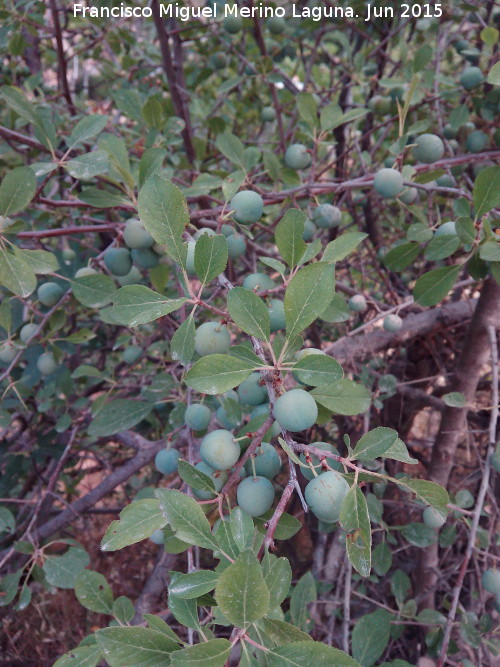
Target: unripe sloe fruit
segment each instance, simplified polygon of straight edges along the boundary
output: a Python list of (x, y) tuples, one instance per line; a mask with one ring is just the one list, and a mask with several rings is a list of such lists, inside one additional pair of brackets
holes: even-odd
[(318, 409), (315, 400), (309, 393), (302, 389), (293, 389), (281, 395), (277, 400), (274, 406), (274, 416), (282, 428), (294, 432), (301, 431), (310, 428), (316, 421), (318, 414)]
[(232, 234), (226, 237), (229, 258), (234, 261), (236, 259), (246, 252), (246, 242), (244, 237), (240, 234)]
[[(317, 442), (310, 443), (310, 446), (319, 449), (327, 451), (334, 454), (339, 455), (338, 449), (326, 442), (319, 441)], [(333, 459), (325, 457), (328, 465), (335, 470), (342, 472), (344, 468), (340, 462)], [(312, 464), (318, 474), (322, 472), (320, 459), (319, 459), (314, 455), (310, 455)], [(309, 481), (314, 478), (314, 472), (309, 468), (300, 467), (300, 470), (304, 477)], [(305, 453), (302, 453), (299, 458), (304, 463), (306, 463), (306, 457)]]
[(274, 107), (267, 106), (262, 109), (261, 114), (261, 120), (264, 122), (271, 122), (275, 120), (276, 118), (276, 112), (274, 108)]
[(119, 276), (123, 276), (129, 273), (132, 267), (132, 259), (129, 250), (125, 248), (108, 248), (103, 255), (104, 264), (112, 274)]
[(463, 87), (467, 90), (471, 90), (477, 86), (484, 82), (485, 78), (482, 72), (478, 67), (472, 66), (464, 69), (460, 77), (460, 82)]
[[(255, 474), (270, 479), (274, 478), (279, 473), (281, 466), (281, 460), (279, 455), (274, 446), (266, 442), (262, 442), (255, 452), (255, 457), (253, 457), (253, 461), (255, 469)], [(252, 460), (249, 458), (245, 463), (244, 467), (248, 476), (253, 476)]]
[(443, 174), (443, 175), (436, 179), (436, 184), (441, 187), (447, 187), (452, 188), (456, 186), (456, 182), (454, 178), (451, 176), (447, 174)]
[(195, 338), (195, 351), (201, 356), (218, 353), (222, 354), (226, 353), (230, 345), (230, 336), (229, 332), (225, 326), (218, 322), (211, 321), (203, 323), (196, 331)]
[(16, 350), (12, 344), (8, 342), (3, 342), (5, 343), (0, 344), (0, 360), (6, 363), (10, 363), (16, 355)]
[(122, 286), (136, 284), (141, 283), (142, 277), (140, 270), (136, 266), (132, 266), (128, 274), (124, 276), (116, 276), (118, 283)]
[(62, 252), (62, 256), (64, 261), (68, 263), (75, 259), (76, 255), (75, 251), (71, 248), (64, 248)]
[(216, 70), (222, 69), (225, 67), (227, 62), (225, 54), (221, 52), (215, 52), (210, 58), (210, 62), (214, 69), (218, 69)]
[(200, 455), (203, 461), (212, 468), (216, 470), (226, 470), (234, 465), (238, 459), (241, 452), (240, 445), (233, 440), (233, 435), (230, 431), (223, 429), (217, 429), (205, 435), (200, 446)]
[(385, 331), (391, 332), (395, 332), (400, 330), (403, 324), (402, 318), (397, 315), (393, 314), (389, 314), (384, 318), (383, 323), (383, 327)]
[(162, 529), (156, 529), (152, 534), (149, 539), (155, 544), (161, 547), (164, 543), (164, 533)]
[(260, 516), (270, 509), (274, 500), (274, 488), (271, 482), (266, 477), (258, 476), (254, 477), (250, 476), (241, 481), (237, 489), (237, 500), (239, 507), (252, 516)]
[(266, 25), (269, 30), (272, 34), (277, 35), (283, 33), (285, 29), (285, 18), (277, 16), (274, 16), (266, 20)]
[(450, 124), (449, 123), (444, 126), (443, 130), (443, 134), (446, 139), (450, 140), (455, 138), (457, 134), (457, 130)]
[(367, 309), (367, 303), (365, 297), (359, 294), (351, 297), (348, 301), (348, 308), (352, 311), (357, 312), (361, 312)]
[(378, 194), (384, 198), (390, 198), (395, 197), (401, 193), (403, 189), (403, 178), (401, 173), (394, 169), (388, 168), (382, 168), (375, 174), (374, 181), (374, 188)]
[[(209, 466), (203, 461), (202, 461), (193, 466), (198, 470), (211, 478), (214, 484), (216, 492), (220, 491), (228, 479), (228, 474), (224, 471), (218, 471)], [(193, 489), (193, 495), (202, 500), (208, 500), (214, 497), (214, 493), (204, 490)]]
[(500, 594), (500, 570), (490, 568), (482, 573), (482, 583), (483, 587), (486, 591), (495, 595)]
[(34, 335), (38, 328), (38, 325), (31, 323), (27, 323), (21, 328), (19, 336), (21, 341), (26, 344), (29, 339)]
[(159, 451), (156, 455), (155, 460), (155, 465), (158, 471), (165, 475), (171, 474), (178, 469), (178, 460), (182, 454), (175, 448), (171, 448), (169, 449), (163, 449)]
[(276, 287), (274, 282), (267, 274), (259, 272), (247, 275), (243, 283), (243, 287), (247, 289), (261, 291), (267, 290)]
[(258, 221), (262, 217), (264, 204), (262, 197), (256, 192), (249, 190), (244, 190), (237, 193), (232, 199), (230, 203), (230, 208), (234, 211), (233, 215), (236, 220), (241, 223), (253, 223)]
[(438, 227), (434, 234), (436, 236), (456, 236), (456, 221), (449, 221), (444, 223)]
[(129, 248), (134, 249), (150, 248), (154, 243), (154, 239), (145, 228), (142, 222), (137, 219), (130, 219), (126, 224), (124, 229), (123, 236), (124, 241)]
[(413, 187), (405, 189), (398, 197), (400, 201), (408, 205), (412, 204), (416, 199), (418, 195), (417, 189)]
[(479, 130), (475, 130), (468, 135), (466, 141), (465, 146), (467, 151), (472, 152), (479, 152), (483, 151), (486, 147), (488, 143), (488, 136), (483, 132)]
[(216, 417), (219, 424), (226, 429), (233, 429), (238, 427), (241, 423), (240, 419), (235, 416), (228, 413), (222, 405), (217, 408), (216, 413)]
[(314, 515), (323, 521), (330, 523), (338, 521), (342, 504), (346, 495), (349, 490), (349, 486), (345, 479), (337, 471), (327, 471), (310, 481), (306, 487), (305, 492), (305, 499)]
[(223, 224), (221, 228), (222, 233), (226, 238), (230, 236), (235, 234), (235, 230), (233, 226), (228, 224)]
[(265, 384), (261, 384), (262, 380), (260, 375), (258, 372), (254, 372), (237, 387), (237, 392), (240, 402), (247, 405), (256, 406), (268, 401), (268, 393)]
[(37, 291), (37, 295), (39, 300), (44, 306), (51, 307), (55, 305), (59, 300), (64, 293), (64, 289), (58, 284), (54, 282), (48, 282), (41, 284)]
[(438, 530), (444, 525), (446, 519), (442, 517), (440, 513), (432, 507), (428, 505), (425, 509), (423, 513), (423, 520), (425, 525), (433, 529)]
[(281, 300), (277, 299), (271, 299), (269, 302), (270, 329), (271, 333), (273, 333), (281, 329), (284, 329), (286, 325), (285, 316), (284, 304)]
[(131, 257), (135, 265), (142, 269), (148, 269), (152, 268), (158, 264), (159, 260), (158, 254), (154, 252), (151, 248), (144, 248), (142, 249), (135, 249), (131, 251)]
[(413, 149), (413, 155), (419, 162), (428, 163), (433, 163), (441, 159), (444, 153), (444, 145), (441, 139), (436, 134), (426, 133), (417, 137), (415, 141), (416, 146)]
[(379, 95), (375, 95), (369, 100), (368, 105), (369, 109), (377, 116), (382, 116), (390, 113), (392, 104), (390, 98)]
[[(255, 407), (250, 414), (250, 420), (262, 415), (269, 416), (270, 412), (270, 405), (267, 403), (265, 403)], [(274, 421), (265, 437), (275, 437), (281, 433), (281, 428), (277, 421)]]
[(195, 431), (203, 431), (209, 426), (211, 418), (211, 411), (206, 405), (194, 403), (186, 408), (184, 419), (186, 425)]
[(57, 368), (57, 364), (52, 354), (47, 352), (40, 355), (37, 361), (37, 367), (40, 373), (44, 376), (52, 374)]
[(304, 223), (304, 231), (302, 236), (303, 240), (307, 242), (311, 241), (314, 237), (315, 233), (317, 232), (317, 228), (315, 224), (310, 220), (306, 219)]
[(128, 364), (133, 364), (141, 357), (143, 352), (142, 348), (136, 345), (131, 345), (124, 350), (122, 354), (122, 360)]
[(325, 229), (330, 229), (338, 226), (341, 221), (341, 211), (335, 206), (325, 203), (318, 206), (313, 213), (313, 222), (317, 227)]
[(311, 155), (306, 147), (302, 144), (297, 143), (289, 146), (286, 151), (285, 156), (285, 163), (287, 167), (296, 170), (304, 169), (310, 166), (311, 162)]
[(243, 19), (239, 16), (235, 16), (231, 15), (224, 18), (223, 22), (223, 26), (225, 31), (230, 34), (237, 34), (241, 30), (243, 25)]
[(455, 503), (458, 507), (466, 509), (472, 507), (474, 504), (474, 497), (470, 491), (466, 489), (460, 489), (457, 493), (455, 497)]
[(94, 268), (90, 267), (82, 267), (75, 272), (75, 278), (79, 278), (91, 275), (94, 275), (98, 273)]

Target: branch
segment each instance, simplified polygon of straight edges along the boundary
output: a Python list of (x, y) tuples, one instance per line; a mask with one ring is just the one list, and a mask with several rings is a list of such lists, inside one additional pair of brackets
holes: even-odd
[(59, 76), (59, 81), (71, 115), (76, 115), (76, 110), (72, 100), (67, 78), (67, 69), (61, 28), (58, 13), (58, 9), (55, 0), (49, 0), (54, 28), (55, 37), (58, 62)]

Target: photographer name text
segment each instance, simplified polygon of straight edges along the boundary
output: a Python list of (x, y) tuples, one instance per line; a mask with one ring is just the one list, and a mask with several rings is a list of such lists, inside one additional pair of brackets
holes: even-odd
[[(250, 7), (241, 7), (236, 4), (201, 6), (189, 6), (173, 3), (166, 5), (159, 4), (160, 17), (165, 18), (174, 18), (184, 21), (200, 19), (206, 20), (233, 17), (267, 19), (274, 17), (308, 19), (315, 21), (335, 20), (361, 20), (365, 22), (379, 19), (383, 20), (397, 18), (405, 19), (438, 18), (442, 16), (442, 7), (440, 3), (429, 2), (425, 4), (415, 3), (402, 3), (396, 8), (384, 5), (365, 3), (364, 14), (357, 13), (352, 7), (321, 4), (310, 6), (300, 6), (293, 3), (288, 7), (278, 6), (269, 6), (260, 2)], [(151, 7), (146, 6), (122, 4), (112, 7), (90, 3), (74, 3), (72, 15), (76, 18), (104, 19), (151, 18), (153, 14)]]

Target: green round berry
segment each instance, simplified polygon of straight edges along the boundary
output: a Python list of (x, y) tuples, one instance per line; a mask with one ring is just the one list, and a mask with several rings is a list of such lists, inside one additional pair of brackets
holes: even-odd
[(373, 184), (376, 192), (383, 198), (391, 198), (395, 197), (401, 193), (403, 189), (403, 177), (401, 173), (394, 169), (388, 168), (381, 168), (375, 175)]
[(243, 190), (235, 194), (230, 203), (230, 208), (234, 211), (233, 215), (236, 221), (240, 223), (252, 223), (256, 222), (262, 217), (264, 204), (261, 196), (256, 192), (249, 190)]
[(74, 260), (76, 256), (76, 255), (75, 251), (71, 248), (64, 248), (62, 252), (62, 257), (65, 262), (68, 263)]
[(470, 491), (466, 489), (460, 489), (457, 493), (455, 497), (455, 504), (459, 507), (465, 509), (472, 507), (474, 504), (474, 497)]
[(377, 116), (384, 116), (390, 113), (392, 105), (392, 102), (390, 98), (379, 95), (375, 95), (369, 100), (368, 104), (368, 108)]
[(452, 175), (445, 174), (436, 179), (436, 184), (440, 187), (445, 187), (452, 188), (456, 187), (456, 182)]
[(328, 471), (311, 480), (306, 487), (305, 492), (305, 499), (311, 510), (317, 518), (329, 523), (338, 521), (342, 504), (345, 497), (349, 489), (349, 485), (339, 472), (333, 471)]
[(145, 228), (142, 222), (137, 219), (130, 219), (126, 224), (124, 229), (123, 236), (124, 241), (129, 249), (139, 249), (150, 248), (154, 243), (154, 239)]
[(413, 187), (405, 189), (398, 197), (400, 201), (407, 205), (412, 204), (416, 199), (418, 195), (417, 189)]
[(200, 447), (200, 456), (205, 463), (216, 470), (226, 470), (232, 467), (238, 460), (241, 452), (240, 445), (234, 441), (233, 435), (230, 431), (223, 429), (217, 429), (206, 434), (202, 440)]
[(396, 332), (400, 330), (403, 324), (402, 318), (395, 314), (389, 314), (384, 318), (383, 323), (383, 327), (385, 331), (390, 332)]
[(195, 337), (195, 351), (201, 356), (218, 353), (222, 354), (226, 353), (230, 345), (230, 335), (226, 326), (214, 321), (204, 323), (196, 330)]
[(163, 546), (164, 544), (164, 531), (161, 529), (156, 529), (152, 534), (149, 539), (155, 544), (159, 546)]
[[(258, 417), (262, 415), (266, 415), (266, 419), (270, 414), (270, 407), (269, 403), (265, 403), (255, 407), (250, 414), (250, 420)], [(281, 433), (281, 428), (279, 424), (275, 420), (271, 426), (269, 430), (264, 436), (270, 438), (275, 437)]]
[[(338, 449), (326, 442), (319, 441), (317, 442), (310, 443), (310, 446), (319, 449), (338, 455), (339, 455)], [(343, 472), (343, 467), (340, 462), (330, 458), (325, 457), (329, 467), (339, 472)], [(303, 476), (309, 481), (314, 479), (314, 473), (309, 467), (307, 468), (301, 467), (300, 470)], [(318, 474), (322, 472), (320, 460), (314, 455), (310, 456), (312, 465)], [(305, 453), (302, 453), (299, 458), (304, 463), (306, 463), (306, 457)]]
[(0, 360), (5, 363), (10, 364), (16, 355), (16, 350), (12, 343), (8, 342), (4, 342), (0, 344)]
[(171, 474), (178, 469), (178, 460), (182, 454), (175, 448), (171, 448), (169, 449), (162, 449), (156, 454), (155, 461), (155, 466), (160, 473), (167, 475)]
[(278, 16), (274, 16), (267, 19), (266, 24), (267, 27), (272, 34), (277, 35), (282, 34), (285, 29), (285, 18)]
[(335, 206), (326, 203), (318, 206), (313, 213), (313, 222), (317, 227), (325, 229), (331, 229), (339, 225), (341, 221), (341, 211)]
[(231, 225), (227, 224), (223, 224), (221, 228), (221, 231), (223, 235), (227, 238), (232, 235), (236, 234), (234, 227)]
[(90, 275), (94, 275), (98, 273), (94, 268), (90, 267), (82, 267), (75, 272), (75, 278), (80, 278), (85, 277)]
[(275, 120), (276, 118), (276, 112), (274, 108), (274, 107), (267, 106), (262, 109), (261, 114), (261, 120), (264, 122), (271, 122)]
[(426, 526), (435, 530), (439, 530), (444, 524), (446, 520), (439, 512), (432, 507), (428, 505), (425, 509), (423, 513), (423, 521)]
[(132, 267), (132, 259), (129, 250), (125, 248), (108, 248), (103, 255), (104, 264), (111, 273), (117, 276), (124, 276), (129, 273)]
[(457, 130), (451, 125), (449, 123), (444, 126), (443, 130), (443, 134), (446, 139), (450, 140), (455, 138), (457, 134)]
[(194, 403), (187, 406), (184, 416), (185, 424), (194, 431), (202, 431), (209, 427), (211, 417), (211, 411), (206, 405)]
[(304, 223), (304, 231), (302, 237), (305, 242), (309, 242), (313, 239), (316, 232), (317, 232), (317, 228), (315, 224), (310, 220), (306, 219)]
[(471, 66), (464, 69), (460, 77), (460, 83), (467, 91), (471, 90), (479, 85), (484, 82), (485, 78), (482, 72), (479, 68), (475, 66)]
[(269, 302), (270, 330), (272, 334), (278, 330), (285, 329), (286, 324), (285, 317), (284, 302), (278, 299), (271, 299)]
[(210, 58), (210, 63), (214, 69), (219, 70), (225, 68), (227, 62), (226, 55), (221, 52), (215, 52)]
[(488, 143), (488, 136), (483, 132), (479, 130), (475, 130), (468, 135), (465, 143), (465, 147), (468, 152), (479, 152), (483, 151), (486, 147)]
[(41, 375), (46, 376), (51, 374), (58, 368), (56, 361), (51, 353), (42, 353), (37, 360), (37, 367)]
[(301, 431), (310, 428), (316, 421), (318, 414), (318, 409), (315, 400), (309, 393), (302, 389), (293, 389), (281, 395), (277, 400), (274, 406), (274, 416), (283, 429), (293, 432)]
[[(281, 459), (274, 446), (266, 442), (262, 442), (260, 446), (256, 449), (253, 459), (253, 463), (255, 468), (255, 475), (265, 477), (272, 480), (279, 472), (281, 468)], [(249, 458), (245, 463), (244, 467), (248, 476), (253, 476), (252, 460)]]
[(348, 301), (348, 307), (351, 311), (356, 312), (361, 312), (367, 310), (367, 303), (365, 297), (362, 295), (358, 294), (352, 296)]
[(277, 286), (272, 279), (268, 275), (264, 273), (254, 273), (248, 275), (243, 282), (243, 287), (251, 290), (262, 291), (272, 289)]
[(433, 236), (456, 236), (457, 232), (456, 231), (456, 221), (448, 221), (439, 226), (435, 232)]
[(132, 266), (131, 270), (124, 276), (120, 276), (116, 277), (118, 282), (122, 286), (136, 284), (140, 283), (142, 280), (142, 276), (140, 270), (136, 266)]
[[(212, 479), (216, 492), (220, 491), (228, 479), (227, 472), (214, 469), (202, 461), (193, 466), (198, 470)], [(214, 498), (215, 494), (206, 490), (193, 489), (194, 496), (201, 500), (208, 500)]]
[(26, 344), (31, 337), (35, 334), (38, 328), (38, 325), (33, 323), (27, 323), (21, 328), (19, 336), (21, 341)]
[(483, 572), (482, 577), (482, 584), (484, 589), (488, 592), (494, 595), (500, 595), (500, 570), (491, 568)]
[(246, 242), (244, 237), (240, 234), (232, 234), (226, 237), (229, 258), (234, 261), (246, 252)]
[(154, 252), (151, 248), (145, 248), (141, 249), (135, 249), (131, 251), (131, 256), (133, 261), (135, 265), (141, 269), (148, 269), (152, 268), (158, 264), (159, 260), (158, 254)]
[(247, 405), (256, 406), (268, 401), (268, 394), (267, 389), (261, 378), (260, 374), (258, 372), (254, 372), (238, 386), (237, 391), (238, 396), (241, 403)]
[(125, 363), (129, 364), (133, 364), (142, 356), (143, 352), (142, 348), (136, 345), (131, 345), (124, 350), (122, 354), (122, 358)]
[(274, 488), (271, 482), (266, 477), (258, 476), (251, 476), (242, 480), (238, 486), (237, 491), (237, 500), (239, 507), (252, 516), (260, 516), (270, 509), (274, 500)]
[(58, 284), (54, 282), (48, 282), (41, 284), (37, 291), (37, 296), (39, 300), (44, 306), (51, 307), (57, 303), (64, 293), (64, 289)]
[(285, 162), (286, 166), (292, 169), (297, 170), (305, 169), (311, 165), (311, 155), (307, 148), (302, 144), (296, 143), (298, 144), (293, 144), (288, 147), (285, 154)]
[(216, 417), (219, 424), (225, 429), (231, 430), (236, 428), (241, 424), (241, 420), (238, 417), (227, 412), (226, 408), (222, 405), (217, 408), (216, 413)]
[(236, 34), (242, 30), (243, 24), (243, 19), (239, 16), (235, 16), (231, 15), (225, 17), (223, 21), (223, 27), (226, 32), (230, 34)]
[(413, 155), (417, 161), (425, 163), (433, 163), (441, 159), (444, 153), (444, 145), (441, 139), (437, 135), (426, 133), (416, 138), (415, 143), (416, 145), (413, 149)]

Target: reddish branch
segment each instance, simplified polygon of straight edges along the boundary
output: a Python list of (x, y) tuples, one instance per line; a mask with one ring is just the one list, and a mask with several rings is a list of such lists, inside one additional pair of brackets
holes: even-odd
[(56, 47), (58, 62), (58, 69), (59, 83), (60, 85), (69, 110), (72, 116), (76, 114), (76, 110), (72, 100), (71, 94), (69, 88), (67, 76), (67, 66), (64, 51), (63, 38), (59, 19), (58, 10), (55, 0), (49, 0), (54, 28), (54, 34), (56, 42)]

